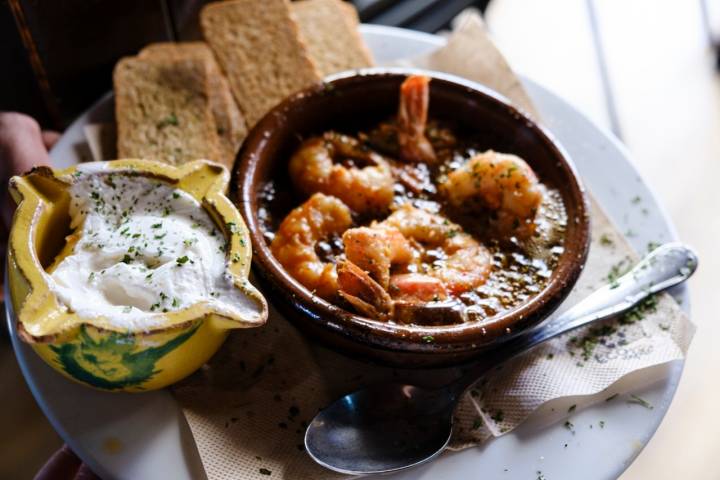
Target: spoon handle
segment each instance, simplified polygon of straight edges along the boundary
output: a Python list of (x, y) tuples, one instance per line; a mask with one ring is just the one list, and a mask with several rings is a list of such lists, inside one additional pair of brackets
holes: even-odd
[(693, 274), (698, 264), (697, 256), (690, 248), (679, 243), (668, 243), (657, 248), (646, 256), (628, 272), (597, 290), (563, 313), (531, 330), (501, 344), (476, 366), (454, 382), (450, 388), (455, 395), (461, 394), (488, 370), (550, 339), (591, 323), (609, 318), (629, 310), (648, 297), (683, 282)]

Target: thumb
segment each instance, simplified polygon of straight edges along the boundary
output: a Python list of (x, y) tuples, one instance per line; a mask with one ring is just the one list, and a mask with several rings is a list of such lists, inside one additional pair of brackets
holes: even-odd
[(39, 165), (49, 165), (49, 157), (40, 127), (36, 121), (27, 115), (11, 112), (0, 112), (0, 181), (5, 191), (2, 195), (2, 219), (8, 229), (10, 224), (14, 205), (7, 192), (7, 183), (11, 176), (24, 173)]

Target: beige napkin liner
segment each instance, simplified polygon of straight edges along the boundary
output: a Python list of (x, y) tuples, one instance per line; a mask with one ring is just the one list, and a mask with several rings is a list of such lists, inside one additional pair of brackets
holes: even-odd
[[(343, 477), (316, 465), (303, 450), (304, 429), (318, 410), (343, 394), (370, 383), (393, 379), (424, 385), (441, 385), (460, 375), (459, 369), (408, 371), (365, 364), (320, 347), (302, 335), (271, 307), (268, 324), (261, 328), (234, 332), (219, 352), (202, 369), (172, 389), (189, 424), (209, 479), (283, 478), (288, 479), (331, 479)], [(462, 401), (456, 413), (456, 425), (450, 449), (463, 449), (508, 432), (532, 415), (533, 424), (549, 424), (565, 417), (571, 403), (579, 408), (601, 401), (614, 394), (634, 390), (664, 377), (670, 362), (684, 358), (695, 328), (672, 298), (664, 293), (623, 319), (606, 322), (602, 327), (587, 328), (551, 341), (510, 362), (480, 381)], [(519, 80), (489, 38), (478, 15), (462, 15), (446, 46), (429, 55), (400, 63), (455, 74), (486, 85), (503, 94), (537, 119), (538, 115)], [(595, 201), (591, 199), (592, 241), (587, 266), (561, 311), (606, 282), (609, 274), (628, 268), (638, 257)], [(95, 158), (106, 158), (96, 132), (89, 130)]]

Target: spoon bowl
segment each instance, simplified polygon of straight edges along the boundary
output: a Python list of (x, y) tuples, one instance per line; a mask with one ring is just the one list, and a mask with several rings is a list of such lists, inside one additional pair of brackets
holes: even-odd
[(433, 458), (445, 449), (450, 440), (452, 431), (452, 416), (455, 399), (442, 389), (427, 389), (416, 386), (393, 383), (372, 386), (347, 395), (329, 406), (316, 416), (307, 430), (305, 441), (309, 453), (317, 463), (333, 470), (348, 474), (387, 473), (417, 465)]

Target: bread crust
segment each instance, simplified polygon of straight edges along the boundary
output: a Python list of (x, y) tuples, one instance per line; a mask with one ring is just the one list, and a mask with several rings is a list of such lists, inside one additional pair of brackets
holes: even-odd
[(340, 0), (302, 0), (291, 3), (291, 11), (306, 44), (310, 55), (323, 76), (342, 71), (369, 67), (373, 66), (374, 62), (371, 54), (358, 31), (358, 20), (357, 13), (353, 6)]
[(201, 11), (200, 22), (203, 34), (216, 56), (229, 82), (236, 101), (251, 127), (274, 106), (289, 95), (320, 80), (321, 76), (312, 60), (293, 20), (287, 0), (231, 0), (207, 4)]
[(224, 76), (209, 46), (203, 42), (184, 42), (180, 43), (168, 42), (148, 44), (139, 54), (139, 58), (177, 59), (198, 58), (207, 62), (209, 67), (208, 94), (210, 105), (223, 152), (222, 163), (231, 169), (241, 144), (248, 132), (246, 124), (242, 114), (233, 97), (228, 81)]
[(209, 67), (206, 62), (196, 58), (178, 59), (143, 59), (136, 57), (127, 57), (120, 60), (115, 66), (113, 78), (115, 93), (115, 108), (118, 136), (118, 157), (123, 158), (138, 158), (156, 160), (175, 165), (202, 158), (217, 161), (223, 157), (208, 96)]

